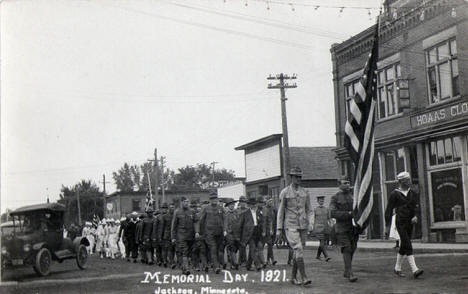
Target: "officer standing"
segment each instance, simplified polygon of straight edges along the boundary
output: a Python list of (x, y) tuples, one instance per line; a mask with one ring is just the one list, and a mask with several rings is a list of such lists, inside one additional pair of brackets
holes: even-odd
[(202, 229), (205, 234), (205, 239), (210, 255), (212, 264), (215, 269), (215, 273), (219, 274), (221, 270), (220, 267), (220, 261), (222, 262), (224, 253), (223, 240), (223, 234), (224, 214), (223, 209), (219, 206), (218, 201), (218, 197), (216, 192), (212, 192), (210, 195), (210, 205), (203, 209), (201, 213), (200, 220), (199, 224), (196, 229), (196, 237), (198, 238)]
[(145, 264), (145, 257), (146, 253), (144, 245), (143, 234), (143, 220), (146, 216), (144, 214), (140, 214), (136, 224), (135, 234), (136, 244), (137, 242), (138, 253), (140, 257), (140, 261)]
[(352, 270), (352, 261), (354, 253), (357, 247), (357, 243), (359, 238), (359, 235), (353, 225), (353, 198), (351, 193), (350, 182), (345, 178), (341, 179), (339, 189), (341, 190), (331, 197), (329, 209), (330, 209), (331, 217), (336, 219), (335, 230), (336, 234), (337, 244), (341, 248), (344, 264), (344, 276), (351, 282), (357, 281), (357, 277), (354, 276)]
[(158, 264), (158, 266), (161, 266), (163, 262), (162, 259), (162, 243), (160, 231), (164, 229), (162, 226), (162, 221), (163, 215), (167, 213), (167, 203), (164, 208), (161, 204), (161, 208), (155, 212), (155, 216), (153, 222), (153, 228), (151, 236), (152, 242), (152, 246), (154, 249), (156, 256), (156, 261)]
[(418, 222), (417, 213), (419, 208), (418, 203), (418, 195), (410, 188), (411, 180), (410, 174), (407, 172), (400, 172), (397, 176), (399, 187), (392, 191), (389, 198), (385, 213), (386, 227), (386, 236), (389, 233), (393, 209), (396, 209), (396, 226), (401, 242), (394, 270), (394, 273), (398, 276), (403, 277), (404, 275), (401, 270), (401, 264), (406, 255), (406, 257), (411, 268), (414, 278), (418, 278), (423, 272), (423, 270), (418, 268), (415, 262), (411, 240), (413, 225)]
[(280, 204), (278, 209), (277, 224), (277, 235), (280, 239), (284, 233), (288, 241), (293, 250), (293, 262), (291, 282), (296, 285), (301, 284), (296, 276), (298, 269), (302, 277), (302, 284), (307, 285), (311, 284), (311, 280), (306, 276), (304, 261), (304, 249), (308, 230), (310, 230), (309, 225), (309, 221), (311, 213), (310, 198), (308, 192), (300, 186), (302, 175), (302, 170), (297, 167), (290, 169), (289, 174), (291, 178), (291, 184), (283, 189), (280, 194)]
[[(202, 269), (206, 272), (208, 272), (207, 253), (206, 245), (205, 243), (203, 229), (195, 239), (194, 246), (193, 244), (192, 251), (193, 263), (197, 271), (201, 271), (199, 270)], [(199, 227), (199, 223), (201, 214), (201, 206), (198, 202), (195, 206), (195, 220), (194, 218), (195, 223), (195, 227)]]
[(227, 248), (228, 259), (231, 265), (231, 269), (238, 269), (239, 267), (238, 262), (237, 264), (236, 254), (239, 249), (240, 245), (240, 234), (239, 219), (239, 215), (238, 211), (234, 209), (235, 203), (236, 201), (232, 200), (224, 204), (227, 206), (227, 210), (225, 214), (224, 223), (224, 234), (226, 239), (227, 245), (226, 250)]
[(180, 253), (181, 260), (179, 261), (182, 266), (182, 273), (187, 275), (191, 274), (188, 268), (188, 259), (189, 259), (194, 239), (194, 220), (193, 211), (189, 208), (190, 203), (188, 199), (182, 196), (182, 206), (174, 212), (174, 215), (172, 221), (171, 230), (172, 242), (176, 244), (177, 249)]
[[(247, 205), (247, 201), (246, 197), (242, 195), (242, 196), (239, 197), (238, 206), (237, 210), (239, 215), (240, 215), (248, 209)], [(246, 248), (241, 246), (239, 248), (238, 265), (240, 266), (245, 265), (246, 261)]]

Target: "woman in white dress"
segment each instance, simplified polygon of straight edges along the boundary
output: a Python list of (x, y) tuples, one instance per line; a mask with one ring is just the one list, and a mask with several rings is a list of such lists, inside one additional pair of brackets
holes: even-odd
[(100, 257), (102, 258), (104, 257), (105, 249), (105, 239), (106, 235), (105, 233), (106, 221), (104, 218), (98, 225), (97, 229), (96, 230), (96, 252), (99, 253)]
[(109, 221), (108, 234), (109, 232), (108, 239), (109, 257), (114, 260), (118, 252), (117, 237), (118, 231), (118, 227), (114, 225), (114, 220), (112, 219)]
[(91, 226), (92, 226), (91, 222), (86, 221), (85, 224), (85, 226), (82, 231), (82, 236), (86, 237), (88, 240), (90, 245), (86, 247), (89, 255), (92, 255), (94, 246), (94, 241), (95, 243), (94, 237), (92, 234)]
[(121, 218), (120, 222), (119, 220), (116, 221), (117, 233), (118, 231), (117, 235), (118, 245), (120, 253), (121, 258), (124, 259), (126, 258), (125, 253), (125, 245), (124, 245), (122, 236), (119, 236), (118, 233), (123, 233), (120, 229), (120, 228), (122, 224), (125, 220), (125, 218)]

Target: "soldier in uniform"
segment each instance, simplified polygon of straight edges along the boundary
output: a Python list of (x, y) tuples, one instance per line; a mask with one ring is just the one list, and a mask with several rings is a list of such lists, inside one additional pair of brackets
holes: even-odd
[(394, 270), (394, 273), (398, 276), (403, 277), (404, 275), (401, 270), (401, 264), (406, 255), (406, 257), (411, 268), (414, 278), (418, 278), (423, 272), (423, 270), (418, 268), (415, 262), (411, 240), (413, 225), (418, 222), (417, 213), (419, 208), (418, 201), (418, 195), (410, 188), (411, 180), (410, 174), (407, 172), (400, 172), (397, 176), (399, 187), (392, 191), (389, 198), (385, 213), (386, 227), (386, 233), (387, 237), (390, 229), (392, 214), (393, 210), (396, 210), (396, 226), (401, 242)]
[(188, 199), (182, 196), (182, 203), (181, 208), (177, 209), (174, 213), (172, 221), (171, 230), (172, 242), (176, 244), (177, 249), (180, 253), (181, 260), (179, 261), (182, 266), (182, 273), (187, 275), (191, 274), (188, 268), (188, 259), (190, 258), (191, 248), (193, 244), (194, 240), (194, 217), (193, 212), (188, 205), (190, 204)]
[[(163, 267), (172, 266), (174, 259), (174, 246), (171, 241), (171, 229), (172, 221), (174, 210), (174, 205), (168, 206), (168, 203), (163, 203), (161, 207), (163, 212), (161, 215), (161, 219), (159, 228), (158, 233), (159, 234), (158, 239), (161, 240), (162, 254)], [(169, 207), (169, 211), (168, 208)]]
[(138, 248), (138, 255), (140, 255), (140, 261), (145, 264), (145, 258), (146, 252), (145, 248), (143, 244), (143, 218), (144, 220), (145, 216), (143, 213), (139, 215), (138, 220), (136, 224), (135, 231), (135, 240), (137, 244)]
[[(196, 270), (199, 271), (202, 269), (207, 272), (208, 272), (207, 254), (207, 250), (204, 237), (203, 229), (196, 238), (192, 249), (193, 264), (194, 264)], [(198, 227), (202, 210), (201, 206), (198, 202), (195, 206), (195, 219), (194, 217), (195, 223), (195, 227)]]
[(302, 175), (302, 170), (297, 167), (290, 169), (289, 174), (291, 178), (291, 184), (283, 189), (280, 194), (280, 204), (278, 209), (277, 224), (277, 235), (280, 239), (284, 233), (288, 241), (293, 250), (293, 262), (291, 282), (297, 285), (300, 283), (296, 276), (298, 269), (302, 277), (302, 284), (307, 285), (311, 284), (311, 280), (306, 276), (304, 261), (304, 249), (308, 229), (310, 232), (309, 221), (311, 214), (310, 198), (308, 192), (300, 186)]
[(125, 226), (123, 232), (123, 237), (126, 250), (127, 261), (130, 261), (130, 256), (135, 264), (137, 262), (138, 252), (138, 246), (136, 242), (136, 228), (137, 218), (138, 214), (136, 212), (132, 212), (130, 215), (130, 219), (129, 220)]
[(267, 246), (267, 264), (270, 263), (274, 265), (278, 262), (274, 259), (273, 246), (274, 241), (276, 238), (276, 218), (277, 214), (276, 210), (273, 205), (273, 200), (271, 197), (267, 197), (266, 206), (263, 208), (265, 220), (265, 227), (266, 229), (264, 242)]
[(163, 227), (161, 226), (162, 220), (164, 214), (167, 213), (167, 203), (164, 208), (162, 204), (160, 209), (156, 211), (154, 216), (153, 223), (153, 227), (151, 235), (152, 246), (154, 251), (155, 251), (156, 257), (156, 261), (159, 267), (163, 264), (162, 258), (162, 254), (161, 237), (160, 230), (163, 230)]
[[(247, 201), (246, 197), (242, 195), (242, 196), (239, 197), (237, 212), (238, 211), (239, 216), (248, 209), (247, 205)], [(241, 246), (240, 246), (238, 250), (239, 250), (238, 262), (239, 266), (245, 265), (246, 261), (246, 248)]]
[(357, 247), (357, 243), (359, 238), (359, 234), (353, 225), (353, 198), (351, 192), (349, 179), (344, 178), (340, 180), (339, 192), (332, 196), (329, 206), (331, 217), (336, 219), (335, 229), (336, 235), (336, 241), (338, 246), (341, 247), (341, 251), (344, 263), (344, 276), (351, 282), (357, 281), (357, 277), (354, 276), (352, 270), (352, 261), (354, 253)]
[(212, 192), (210, 195), (210, 205), (201, 211), (200, 220), (198, 225), (196, 229), (196, 237), (199, 238), (201, 230), (204, 230), (206, 244), (210, 253), (211, 263), (215, 269), (215, 273), (219, 274), (221, 270), (220, 267), (220, 261), (222, 262), (224, 253), (223, 238), (223, 234), (224, 214), (223, 209), (219, 206), (218, 201), (218, 197), (216, 192)]
[(319, 241), (319, 246), (317, 250), (316, 259), (322, 260), (320, 256), (323, 252), (324, 257), (327, 262), (331, 259), (328, 255), (327, 250), (328, 236), (329, 228), (328, 224), (330, 220), (330, 214), (329, 209), (324, 206), (324, 200), (325, 196), (317, 196), (318, 206), (314, 210), (314, 232), (316, 237)]
[(146, 212), (146, 217), (143, 219), (142, 236), (144, 251), (143, 258), (145, 263), (152, 265), (154, 264), (154, 249), (152, 245), (152, 240), (153, 224), (154, 220), (153, 213), (154, 212), (150, 207)]
[(236, 258), (236, 254), (239, 249), (240, 245), (240, 234), (239, 219), (239, 215), (238, 211), (234, 209), (235, 203), (236, 201), (233, 200), (226, 203), (227, 209), (225, 213), (224, 222), (224, 234), (227, 244), (226, 248), (227, 250), (228, 259), (231, 265), (231, 269), (236, 269), (236, 271), (239, 267)]

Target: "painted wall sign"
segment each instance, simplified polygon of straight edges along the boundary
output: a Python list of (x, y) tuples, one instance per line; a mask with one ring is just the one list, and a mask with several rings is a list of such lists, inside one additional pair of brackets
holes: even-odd
[(456, 104), (447, 106), (441, 109), (433, 110), (423, 113), (417, 115), (411, 116), (411, 124), (412, 128), (416, 128), (423, 127), (430, 125), (435, 124), (441, 121), (446, 121), (457, 118), (463, 116), (468, 116), (468, 102), (461, 102)]

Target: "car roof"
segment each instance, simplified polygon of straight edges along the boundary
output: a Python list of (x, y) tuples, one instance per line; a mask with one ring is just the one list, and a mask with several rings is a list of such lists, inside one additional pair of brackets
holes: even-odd
[(2, 227), (12, 227), (14, 226), (14, 222), (12, 221), (8, 221), (6, 222), (2, 223), (1, 222), (0, 227), (4, 228)]
[(21, 207), (10, 213), (12, 215), (22, 214), (28, 212), (39, 211), (60, 212), (64, 212), (66, 207), (62, 205), (57, 203), (46, 203), (44, 204), (29, 205), (27, 206)]

